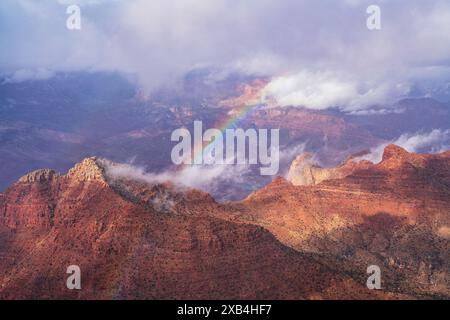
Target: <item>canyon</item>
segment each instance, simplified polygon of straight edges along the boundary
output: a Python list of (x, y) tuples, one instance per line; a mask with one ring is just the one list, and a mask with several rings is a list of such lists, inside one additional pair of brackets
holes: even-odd
[[(63, 175), (49, 169), (35, 171), (22, 177), (0, 195), (0, 299), (313, 299), (449, 299), (450, 205), (450, 152), (431, 155), (414, 154), (394, 145), (385, 148), (382, 162), (375, 164), (362, 163), (343, 175), (331, 176), (317, 184), (296, 185), (281, 177), (276, 178), (269, 184), (240, 201), (218, 203), (208, 193), (176, 185), (170, 182), (156, 184), (124, 178), (114, 178), (108, 174), (111, 163), (107, 160), (93, 157), (85, 159)], [(82, 290), (66, 289), (66, 268), (70, 265), (79, 265), (82, 273)], [(379, 265), (382, 271), (382, 290), (369, 290), (366, 286), (368, 265)]]

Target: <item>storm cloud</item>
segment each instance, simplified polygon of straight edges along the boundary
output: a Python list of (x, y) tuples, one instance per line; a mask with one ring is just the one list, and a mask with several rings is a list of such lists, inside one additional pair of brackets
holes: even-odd
[[(264, 92), (264, 98), (274, 100), (279, 105), (291, 105), (319, 109), (337, 106), (348, 111), (363, 110), (377, 104), (385, 104), (418, 91), (423, 95), (432, 96), (434, 92), (450, 96), (450, 2), (443, 0), (422, 1), (418, 0), (381, 1), (349, 0), (344, 1), (284, 0), (235, 1), (229, 0), (126, 0), (106, 1), (100, 0), (60, 1), (4, 0), (0, 5), (0, 71), (14, 81), (34, 77), (38, 79), (61, 71), (84, 70), (118, 71), (134, 75), (141, 86), (148, 91), (173, 81), (194, 68), (211, 67), (224, 72), (236, 72), (272, 78)], [(82, 29), (75, 31), (66, 29), (66, 6), (77, 3), (81, 7)], [(370, 30), (366, 27), (367, 7), (373, 3), (381, 7), (381, 30)]]

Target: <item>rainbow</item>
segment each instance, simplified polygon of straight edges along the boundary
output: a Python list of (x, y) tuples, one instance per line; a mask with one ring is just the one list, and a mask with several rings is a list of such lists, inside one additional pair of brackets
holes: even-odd
[[(223, 133), (225, 133), (226, 129), (234, 128), (238, 122), (246, 117), (250, 112), (254, 108), (261, 105), (260, 101), (256, 103), (252, 102), (253, 103), (246, 103), (241, 106), (237, 108), (233, 109), (233, 114), (217, 122), (214, 127), (218, 129)], [(196, 160), (201, 160), (204, 153), (210, 150), (214, 145), (216, 141), (208, 142), (202, 142), (200, 147), (198, 144), (194, 146), (194, 151), (192, 164), (186, 164), (181, 167), (184, 168), (188, 166), (192, 166), (193, 164), (197, 163)]]
[[(127, 265), (120, 270), (116, 281), (110, 289), (109, 295), (111, 299), (122, 299), (122, 286), (127, 280), (128, 275), (126, 271), (131, 268), (132, 264), (138, 257), (141, 253), (139, 249), (143, 247), (144, 240), (143, 233), (133, 246), (133, 250), (129, 254), (124, 260)], [(237, 108), (233, 109), (233, 114), (216, 123), (215, 128), (219, 129), (223, 134), (227, 128), (234, 128), (238, 122), (247, 116), (253, 108), (261, 106), (261, 102), (248, 102)], [(208, 143), (202, 143), (202, 148), (194, 149), (195, 150), (199, 150), (194, 155), (193, 160), (201, 157), (208, 148), (213, 148), (215, 141)], [(181, 166), (181, 168), (185, 168), (194, 164), (186, 164)]]

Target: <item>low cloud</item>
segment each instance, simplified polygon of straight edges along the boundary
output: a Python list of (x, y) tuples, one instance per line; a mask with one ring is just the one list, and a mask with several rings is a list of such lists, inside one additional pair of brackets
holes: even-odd
[(240, 183), (244, 182), (244, 175), (250, 172), (249, 166), (245, 165), (196, 165), (188, 166), (179, 170), (167, 170), (160, 173), (154, 173), (148, 172), (142, 167), (135, 166), (130, 164), (114, 164), (105, 161), (106, 173), (109, 178), (116, 179), (124, 178), (144, 182), (150, 184), (154, 184), (170, 182), (180, 187), (187, 187), (201, 190), (212, 193), (216, 191), (218, 187), (226, 183)]
[(280, 162), (280, 168), (281, 170), (280, 175), (282, 176), (286, 176), (292, 163), (292, 162), (296, 157), (305, 152), (306, 147), (306, 143), (300, 143), (293, 146), (287, 146), (281, 149), (280, 150), (279, 158)]
[(351, 69), (335, 71), (319, 70), (306, 70), (296, 73), (273, 77), (262, 91), (262, 101), (277, 106), (290, 106), (321, 110), (336, 107), (347, 113), (365, 115), (377, 114), (400, 113), (404, 110), (396, 103), (402, 99), (409, 97), (432, 97), (445, 100), (450, 98), (450, 67), (446, 66), (415, 66), (407, 67), (403, 66), (385, 70), (381, 68), (376, 71), (362, 68), (359, 73)]
[(291, 162), (295, 157), (304, 152), (306, 147), (306, 143), (302, 142), (293, 146), (288, 146), (281, 149), (280, 152), (279, 158), (280, 162), (282, 161), (286, 161)]
[(417, 152), (438, 153), (446, 151), (450, 149), (450, 130), (435, 129), (427, 133), (419, 133), (413, 134), (407, 133), (392, 141), (380, 145), (372, 149), (369, 154), (368, 154), (357, 159), (364, 160), (368, 160), (374, 163), (378, 163), (381, 161), (384, 150), (387, 145), (393, 143), (405, 149), (410, 152)]
[(299, 106), (314, 109), (324, 109), (332, 107), (339, 107), (345, 111), (352, 111), (360, 109), (365, 109), (372, 106), (394, 102), (398, 99), (407, 95), (410, 90), (409, 83), (391, 82), (385, 82), (381, 83), (373, 82), (364, 83), (363, 81), (330, 72), (315, 72), (303, 71), (293, 75), (274, 78), (265, 88), (263, 94), (264, 100), (273, 101), (279, 106)]
[(3, 83), (18, 83), (29, 80), (45, 80), (50, 78), (54, 76), (54, 74), (51, 70), (44, 68), (39, 68), (35, 69), (20, 69), (11, 74), (12, 75), (5, 76)]

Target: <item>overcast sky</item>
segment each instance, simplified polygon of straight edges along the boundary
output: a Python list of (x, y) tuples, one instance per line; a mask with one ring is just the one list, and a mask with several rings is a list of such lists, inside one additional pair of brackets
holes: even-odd
[[(374, 104), (383, 104), (414, 92), (426, 95), (436, 95), (450, 92), (450, 0), (392, 0), (388, 1), (340, 0), (144, 0), (2, 0), (0, 4), (0, 73), (9, 73), (11, 82), (31, 78), (47, 78), (57, 71), (86, 70), (113, 70), (135, 74), (141, 86), (149, 91), (164, 83), (172, 81), (192, 68), (205, 66), (218, 67), (224, 73), (233, 71), (268, 76), (273, 79), (265, 90), (267, 97), (275, 99), (280, 105), (302, 105), (317, 109), (338, 105), (350, 110), (362, 109)], [(79, 4), (81, 9), (82, 30), (73, 31), (66, 29), (66, 9), (69, 4)], [(381, 30), (370, 30), (366, 27), (367, 7), (373, 3), (381, 7)]]

